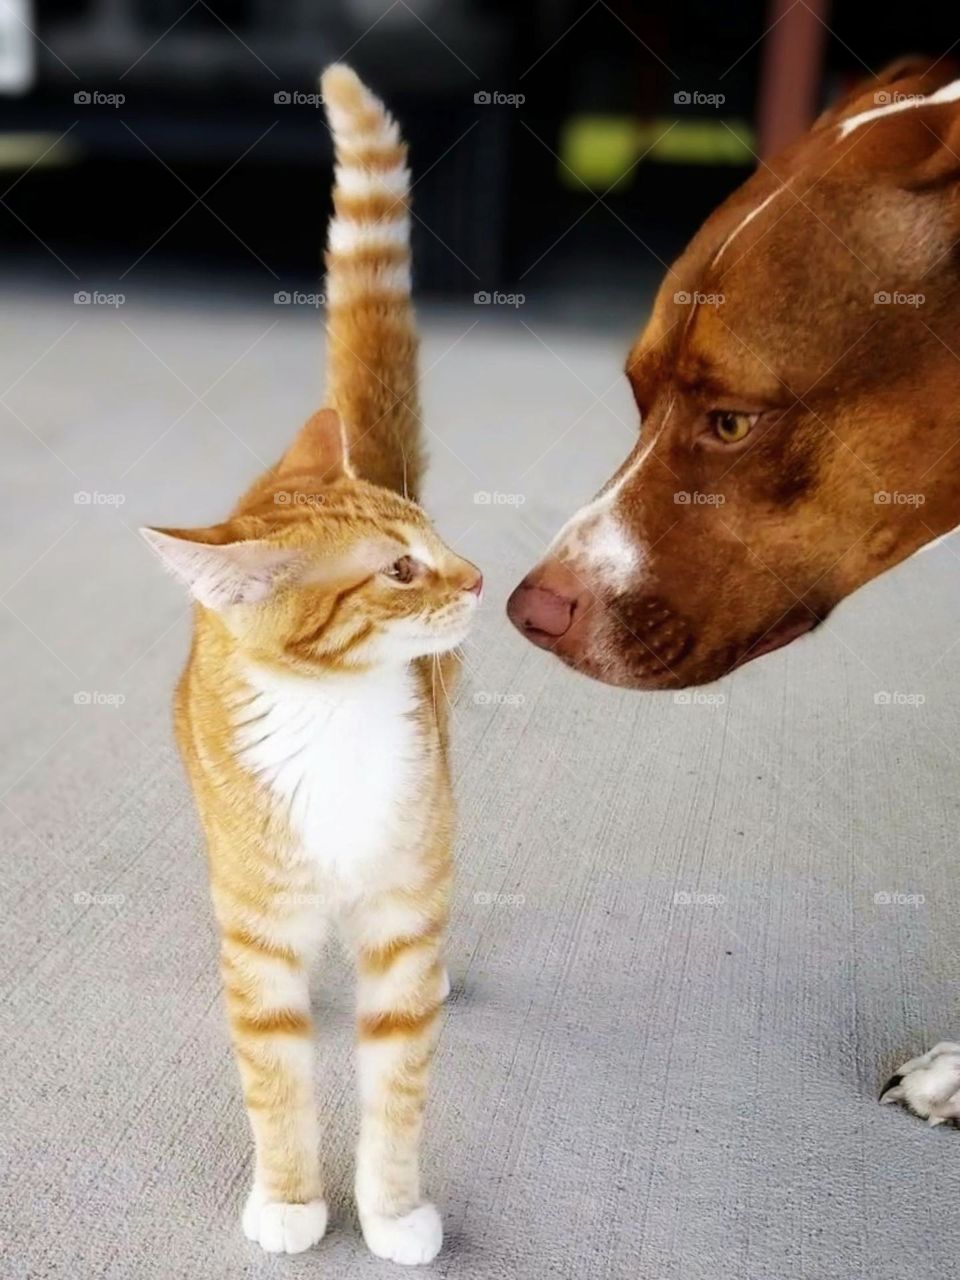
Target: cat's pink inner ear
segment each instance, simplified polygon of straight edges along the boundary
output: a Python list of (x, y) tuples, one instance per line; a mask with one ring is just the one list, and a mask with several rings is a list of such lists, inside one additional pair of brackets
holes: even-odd
[(320, 479), (333, 480), (350, 472), (346, 433), (339, 415), (334, 409), (324, 409), (313, 414), (302, 427), (278, 466), (277, 472), (279, 476), (296, 472), (318, 472)]
[(281, 578), (290, 572), (299, 555), (298, 551), (279, 548), (254, 540), (219, 544), (196, 540), (180, 534), (152, 528), (141, 528), (140, 533), (171, 573), (186, 585), (194, 598), (209, 609), (219, 610), (232, 605), (258, 603), (269, 596)]

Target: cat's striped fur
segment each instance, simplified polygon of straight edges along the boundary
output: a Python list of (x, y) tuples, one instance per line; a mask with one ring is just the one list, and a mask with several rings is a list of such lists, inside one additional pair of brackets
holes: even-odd
[(420, 1192), (419, 1146), (428, 1070), (446, 985), (440, 950), (450, 894), (453, 811), (447, 764), (445, 696), (453, 674), (450, 652), (464, 636), (477, 604), (481, 575), (442, 543), (408, 495), (417, 493), (422, 467), (416, 382), (416, 336), (410, 304), (408, 178), (404, 148), (392, 119), (348, 68), (335, 65), (324, 74), (322, 88), (337, 151), (335, 206), (328, 251), (329, 392), (335, 408), (314, 414), (279, 463), (254, 484), (225, 523), (198, 530), (146, 530), (145, 537), (197, 599), (193, 646), (175, 701), (177, 734), (206, 834), (228, 1017), (256, 1150), (253, 1186), (242, 1218), (246, 1234), (270, 1251), (300, 1251), (321, 1239), (327, 1217), (319, 1153), (324, 1129), (314, 1110), (309, 966), (329, 926), (339, 929), (356, 964), (361, 1117), (355, 1189), (363, 1233), (374, 1254), (401, 1262), (427, 1262), (441, 1246), (441, 1218)]

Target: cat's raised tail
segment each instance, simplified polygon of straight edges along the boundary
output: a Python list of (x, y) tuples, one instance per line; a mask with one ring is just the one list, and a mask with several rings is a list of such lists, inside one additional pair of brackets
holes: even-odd
[(346, 431), (351, 469), (359, 476), (417, 499), (423, 466), (417, 375), (418, 342), (411, 302), (410, 183), (406, 148), (394, 119), (347, 65), (333, 63), (321, 76), (322, 96), (335, 147), (334, 213), (329, 226), (327, 255), (327, 398), (339, 413)]

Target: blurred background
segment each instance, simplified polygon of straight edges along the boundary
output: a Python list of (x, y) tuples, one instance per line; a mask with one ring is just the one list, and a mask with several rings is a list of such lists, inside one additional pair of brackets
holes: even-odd
[(575, 314), (636, 302), (710, 209), (749, 173), (757, 158), (789, 140), (828, 99), (901, 53), (944, 53), (955, 37), (946, 5), (911, 5), (907, 35), (902, 11), (857, 0), (747, 0), (732, 6), (692, 0), (666, 5), (623, 0), (149, 0), (4, 0), (0, 8), (0, 165), (5, 179), (0, 214), (6, 269), (33, 270), (62, 281), (65, 270), (108, 287), (175, 273), (230, 276), (236, 286), (290, 288), (317, 279), (329, 181), (330, 144), (316, 93), (317, 68), (336, 58), (348, 58), (392, 104), (411, 142), (416, 188), (416, 256), (420, 294), (460, 300), (481, 290), (522, 290), (528, 302)]

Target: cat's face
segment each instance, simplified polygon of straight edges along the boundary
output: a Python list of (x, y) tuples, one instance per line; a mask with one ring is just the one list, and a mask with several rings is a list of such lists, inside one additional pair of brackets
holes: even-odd
[(477, 568), (454, 553), (441, 540), (422, 511), (399, 496), (344, 477), (325, 489), (322, 503), (304, 524), (290, 534), (303, 556), (273, 610), (263, 611), (248, 637), (260, 645), (268, 643), (287, 660), (328, 669), (333, 665), (377, 665), (444, 653), (464, 641), (479, 603), (483, 579)]
[(415, 503), (342, 473), (331, 482), (298, 489), (282, 476), (261, 490), (240, 517), (203, 530), (143, 530), (145, 538), (201, 605), (217, 613), (247, 656), (307, 673), (378, 666), (446, 652), (464, 640), (479, 602), (482, 579), (478, 569), (446, 547)]

